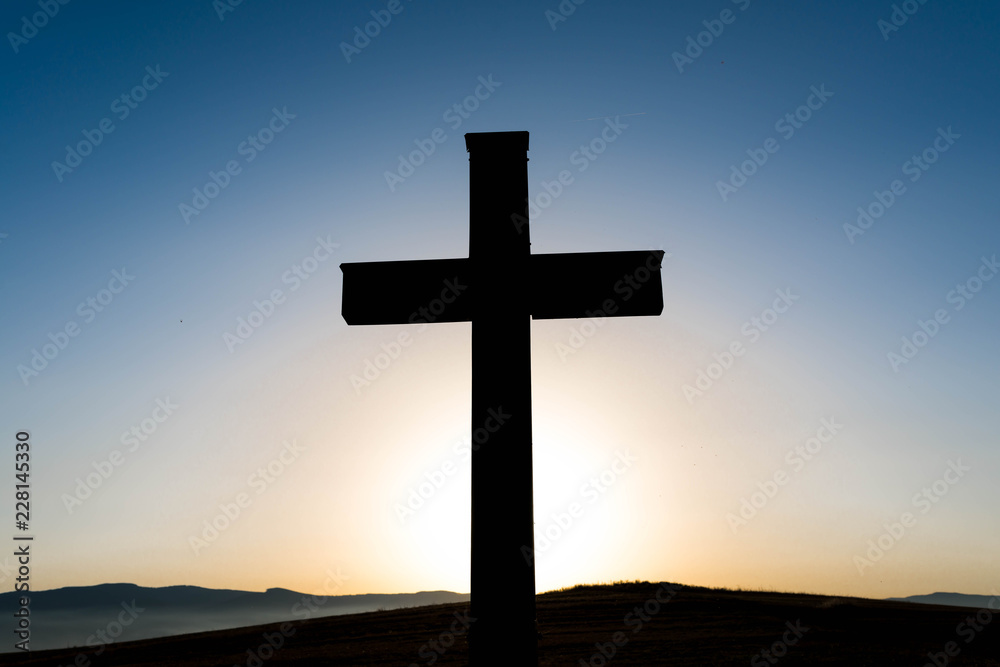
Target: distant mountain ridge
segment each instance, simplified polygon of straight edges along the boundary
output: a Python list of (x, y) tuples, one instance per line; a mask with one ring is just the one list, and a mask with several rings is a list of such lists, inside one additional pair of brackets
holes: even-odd
[[(281, 588), (271, 588), (264, 592), (206, 588), (195, 586), (144, 587), (128, 583), (114, 583), (30, 592), (31, 648), (35, 650), (76, 646), (100, 645), (106, 636), (116, 641), (126, 641), (335, 615), (468, 601), (470, 595), (444, 591), (427, 591), (414, 593), (317, 596)], [(20, 592), (0, 593), (0, 608), (15, 611)], [(5, 646), (1, 651), (13, 650)]]
[(1000, 593), (991, 596), (983, 595), (964, 594), (952, 592), (936, 592), (931, 594), (910, 596), (901, 598), (887, 598), (887, 600), (928, 604), (977, 608), (989, 608), (995, 610), (1000, 610)]

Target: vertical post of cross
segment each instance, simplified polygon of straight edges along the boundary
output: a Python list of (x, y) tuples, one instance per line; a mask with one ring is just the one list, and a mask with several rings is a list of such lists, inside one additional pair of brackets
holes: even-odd
[[(472, 427), (474, 437), (472, 463), (471, 613), (475, 620), (470, 631), (470, 665), (537, 665), (534, 558), (525, 556), (524, 548), (533, 548), (532, 440), (530, 358), (530, 246), (527, 225), (516, 225), (514, 219), (527, 220), (527, 132), (466, 133), (466, 143), (470, 156), (470, 261), (476, 293), (472, 316)], [(511, 415), (498, 424), (497, 414)], [(483, 427), (492, 424), (492, 433)]]

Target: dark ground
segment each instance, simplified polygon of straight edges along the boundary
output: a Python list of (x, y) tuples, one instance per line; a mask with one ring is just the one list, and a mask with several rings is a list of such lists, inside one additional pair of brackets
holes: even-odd
[[(720, 590), (683, 587), (664, 605), (653, 600), (669, 598), (668, 584), (630, 583), (609, 586), (583, 586), (538, 596), (538, 617), (543, 636), (539, 643), (541, 665), (604, 665), (597, 644), (610, 653), (615, 640), (619, 641), (608, 666), (647, 665), (710, 666), (717, 665), (850, 665), (855, 667), (884, 665), (1000, 667), (1000, 617), (982, 612), (977, 622), (976, 609), (812, 595)], [(0, 655), (0, 665), (157, 666), (192, 665), (270, 667), (278, 665), (466, 665), (467, 645), (464, 633), (451, 644), (447, 632), (457, 617), (469, 609), (465, 603), (295, 621), (285, 628), (291, 632), (272, 655), (264, 635), (279, 643), (279, 625), (267, 625), (109, 645), (102, 655), (71, 649)], [(428, 643), (435, 639), (451, 646), (438, 654)], [(646, 620), (635, 613), (648, 602)], [(948, 643), (953, 641), (952, 656), (944, 654)], [(971, 616), (973, 625), (958, 626)], [(773, 649), (770, 659), (759, 652)], [(927, 654), (937, 654), (936, 665)]]

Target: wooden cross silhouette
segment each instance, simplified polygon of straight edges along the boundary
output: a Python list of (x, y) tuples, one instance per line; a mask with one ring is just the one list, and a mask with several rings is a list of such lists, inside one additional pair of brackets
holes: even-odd
[(537, 665), (537, 636), (533, 546), (532, 445), (530, 354), (530, 319), (660, 315), (663, 306), (660, 270), (662, 250), (531, 255), (529, 242), (527, 168), (528, 132), (466, 133), (465, 137), (470, 159), (470, 257), (462, 259), (346, 263), (341, 265), (344, 276), (342, 314), (348, 325), (441, 322), (472, 322), (472, 427), (475, 445), (472, 455), (471, 600), (470, 665)]

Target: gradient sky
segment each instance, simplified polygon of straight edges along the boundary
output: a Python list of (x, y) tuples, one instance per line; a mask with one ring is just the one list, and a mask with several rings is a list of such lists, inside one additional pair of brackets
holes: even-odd
[[(25, 39), (7, 37), (2, 57), (0, 273), (4, 319), (0, 342), (0, 425), (9, 443), (20, 429), (32, 433), (33, 588), (110, 582), (313, 591), (337, 570), (347, 577), (340, 593), (469, 590), (470, 325), (348, 327), (340, 316), (341, 262), (466, 256), (468, 249), (468, 132), (528, 130), (530, 197), (547, 206), (531, 219), (533, 252), (664, 249), (664, 311), (661, 317), (537, 322), (532, 325), (536, 529), (555, 538), (537, 545), (538, 590), (584, 582), (641, 579), (883, 597), (944, 590), (983, 594), (1000, 585), (998, 396), (1000, 281), (991, 281), (1000, 247), (997, 194), (1000, 8), (995, 3), (931, 1), (894, 16), (893, 3), (609, 2), (537, 2), (474, 3), (403, 1), (392, 15), (384, 2), (244, 2), (221, 15), (210, 0), (166, 2), (71, 2)], [(40, 5), (16, 0), (0, 9), (3, 33), (21, 33)], [(385, 177), (440, 128), (433, 153), (399, 183)], [(223, 184), (197, 215), (183, 215), (214, 174)], [(344, 49), (374, 16), (390, 19), (362, 48)], [(566, 169), (573, 180), (553, 199), (537, 198)], [(88, 136), (101, 139), (79, 162), (66, 152)], [(403, 334), (411, 335), (394, 360), (378, 356)], [(261, 325), (234, 344), (240, 317)], [(413, 514), (399, 510), (437, 479)], [(369, 385), (355, 381), (375, 362), (384, 367)], [(279, 289), (282, 303), (252, 316)], [(861, 207), (877, 215), (855, 231)], [(556, 519), (578, 503), (571, 526)], [(36, 376), (24, 371), (48, 351)], [(12, 473), (0, 489), (12, 499)], [(229, 527), (205, 535), (209, 521)]]

